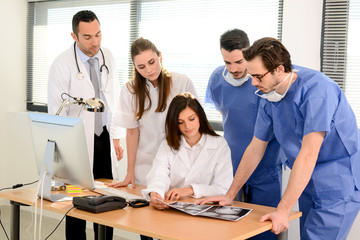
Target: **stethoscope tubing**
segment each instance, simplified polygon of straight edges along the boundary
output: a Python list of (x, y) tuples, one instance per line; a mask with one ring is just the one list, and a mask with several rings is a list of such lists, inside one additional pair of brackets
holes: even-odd
[[(80, 71), (80, 68), (78, 62), (76, 50), (76, 42), (74, 42), (74, 51), (75, 61), (77, 68), (78, 72), (77, 75), (78, 79), (82, 80), (84, 78), (84, 74)], [(103, 52), (101, 48), (99, 49), (100, 51), (103, 59), (103, 63), (100, 67), (100, 76), (102, 73), (104, 67), (107, 71), (107, 74), (109, 74), (109, 70), (107, 66), (105, 61), (105, 57)], [(104, 90), (103, 88), (102, 91), (104, 91), (104, 93), (107, 86), (107, 83)]]

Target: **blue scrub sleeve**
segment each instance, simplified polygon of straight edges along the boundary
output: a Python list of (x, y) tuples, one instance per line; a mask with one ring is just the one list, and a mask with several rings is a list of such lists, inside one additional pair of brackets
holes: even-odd
[[(339, 104), (340, 99), (339, 99), (341, 91), (336, 83), (329, 79), (325, 79), (321, 80), (322, 75), (316, 75), (311, 77), (317, 80), (305, 81), (300, 90), (294, 99), (294, 102), (297, 106), (295, 111), (296, 127), (297, 134), (303, 137), (304, 136), (312, 132), (317, 132), (324, 131), (328, 133), (331, 129), (331, 123), (333, 125), (334, 115)], [(303, 77), (299, 71), (299, 78)]]
[(255, 125), (254, 134), (255, 137), (263, 141), (269, 142), (273, 137), (274, 136), (273, 129), (273, 122), (272, 117), (270, 111), (270, 102), (265, 102), (268, 100), (262, 99), (261, 98), (259, 106), (257, 117)]
[(211, 79), (210, 77), (207, 87), (205, 97), (205, 103), (209, 103), (214, 104), (212, 97), (211, 88)]
[(211, 75), (209, 80), (208, 83), (205, 96), (205, 100), (204, 103), (205, 107), (216, 109), (216, 110), (220, 111), (218, 104), (214, 98), (213, 91), (213, 81), (215, 80), (214, 77), (216, 76), (215, 71), (216, 73), (216, 69)]
[(330, 130), (331, 122), (333, 118), (337, 105), (330, 97), (326, 99), (322, 97), (317, 97), (319, 98), (314, 98), (306, 100), (300, 107), (300, 111), (304, 117), (304, 123), (303, 136), (304, 136), (312, 132), (318, 132), (322, 131), (329, 132)]
[(210, 85), (210, 81), (209, 84), (208, 84), (205, 96), (204, 107), (207, 109), (211, 109), (215, 110), (220, 111), (219, 108), (218, 108), (216, 103), (215, 103), (211, 93), (212, 91)]

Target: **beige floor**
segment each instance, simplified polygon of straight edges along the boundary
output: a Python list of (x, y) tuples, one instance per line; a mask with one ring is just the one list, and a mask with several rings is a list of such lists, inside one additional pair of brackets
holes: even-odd
[[(21, 207), (20, 220), (20, 239), (22, 240), (31, 239), (35, 239), (32, 237), (34, 230), (34, 225), (31, 225), (32, 214), (30, 207)], [(63, 216), (59, 214), (49, 212), (44, 210), (42, 222), (42, 230), (41, 239), (45, 239), (55, 228), (58, 224)], [(10, 238), (10, 211), (11, 213), (10, 205), (6, 204), (7, 205), (0, 205), (0, 209), (1, 213), (0, 218), (9, 238)], [(115, 234), (113, 238), (115, 240), (136, 240), (140, 239), (138, 234), (131, 233), (115, 229)], [(49, 240), (60, 240), (65, 239), (65, 223), (63, 220), (62, 222), (55, 232), (49, 238)], [(91, 222), (87, 222), (87, 239), (94, 239), (94, 236)], [(1, 226), (0, 227), (0, 240), (7, 240), (6, 236)]]

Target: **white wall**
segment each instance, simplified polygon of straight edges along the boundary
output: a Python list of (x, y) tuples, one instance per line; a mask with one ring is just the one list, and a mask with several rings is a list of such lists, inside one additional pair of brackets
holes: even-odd
[[(25, 0), (14, 0), (10, 1), (4, 0), (0, 0), (0, 22), (3, 23), (1, 40), (2, 52), (3, 56), (0, 61), (0, 77), (1, 87), (0, 102), (1, 102), (0, 117), (0, 187), (6, 187), (18, 183), (35, 180), (30, 176), (28, 176), (28, 170), (33, 164), (25, 161), (28, 156), (21, 154), (23, 146), (11, 143), (9, 138), (11, 129), (8, 129), (7, 116), (7, 111), (25, 111), (26, 72), (26, 27), (27, 5)], [(12, 158), (13, 153), (18, 153), (18, 158)]]
[[(25, 130), (21, 114), (8, 114), (8, 112), (21, 112), (25, 111), (26, 87), (26, 30), (27, 0), (0, 0), (0, 20), (3, 24), (1, 42), (3, 58), (0, 59), (0, 81), (2, 85), (0, 99), (2, 106), (0, 111), (0, 188), (5, 187), (19, 183), (23, 183), (32, 181), (36, 178), (36, 174), (33, 157), (28, 155), (32, 152), (30, 146), (25, 146), (21, 144), (21, 140), (14, 139), (12, 132), (12, 126), (19, 126)], [(292, 55), (293, 63), (316, 69), (320, 69), (320, 51), (321, 31), (322, 9), (322, 0), (304, 0), (300, 1), (290, 0), (285, 0), (284, 7), (283, 42)], [(292, 222), (289, 233), (289, 240), (298, 239), (298, 222)], [(353, 227), (348, 239), (359, 239), (355, 236), (360, 234), (360, 218), (358, 218)], [(28, 133), (24, 132), (23, 138), (28, 137)], [(285, 175), (285, 179), (288, 179), (289, 170)], [(0, 200), (0, 204), (5, 201)], [(256, 21), (256, 17), (252, 19)]]
[[(290, 53), (292, 58), (292, 63), (318, 70), (320, 70), (320, 52), (321, 34), (322, 12), (322, 0), (304, 0), (300, 1), (288, 0), (284, 0), (283, 34), (282, 41)], [(297, 220), (291, 221), (288, 233), (288, 239), (292, 240), (295, 239), (299, 239), (300, 232), (299, 225), (299, 219), (295, 219)], [(283, 173), (283, 190), (285, 189), (291, 171), (288, 169)], [(298, 205), (297, 203), (293, 210), (298, 210)]]
[[(320, 71), (320, 54), (321, 34), (322, 14), (323, 0), (304, 0), (300, 1), (294, 0), (284, 0), (284, 12), (283, 35), (282, 41), (291, 54), (293, 64), (299, 65), (315, 69)], [(358, 215), (357, 219), (356, 219), (348, 236), (347, 240), (352, 240), (359, 239), (360, 229), (360, 215)], [(299, 221), (296, 220), (291, 222), (288, 235), (288, 239), (292, 240), (295, 239), (299, 239)], [(287, 182), (290, 172), (288, 169), (284, 174), (284, 183)]]
[(291, 54), (293, 63), (318, 70), (320, 70), (320, 51), (321, 35), (322, 13), (322, 4), (323, 0), (304, 0), (300, 1), (292, 0), (284, 0), (283, 36), (282, 41)]

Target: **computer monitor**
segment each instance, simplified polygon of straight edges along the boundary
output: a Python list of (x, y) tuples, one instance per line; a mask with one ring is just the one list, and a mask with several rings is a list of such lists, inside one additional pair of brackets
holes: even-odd
[(40, 113), (29, 112), (30, 130), (36, 162), (39, 174), (39, 184), (43, 181), (43, 188), (39, 189), (38, 194), (40, 197), (42, 192), (45, 199), (53, 201), (65, 200), (63, 195), (56, 194), (52, 194), (51, 189), (51, 182), (54, 180), (92, 190), (94, 189), (94, 181), (89, 159), (89, 155), (87, 145), (83, 120), (80, 118), (67, 117)]

